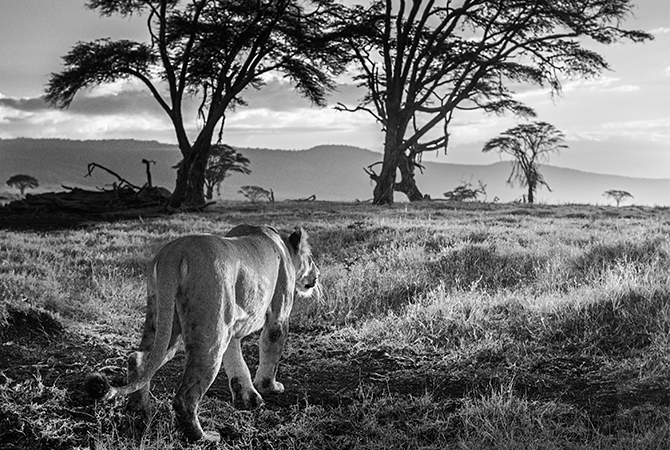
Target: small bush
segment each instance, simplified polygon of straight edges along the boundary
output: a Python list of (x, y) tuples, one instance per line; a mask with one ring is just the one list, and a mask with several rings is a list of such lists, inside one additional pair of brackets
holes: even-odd
[(588, 437), (591, 433), (587, 418), (578, 409), (562, 403), (530, 401), (516, 396), (511, 392), (495, 392), (477, 399), (467, 399), (458, 414), (464, 426), (459, 439), (463, 448), (494, 449), (531, 448), (541, 450), (573, 448), (570, 444)]
[(625, 266), (627, 270), (634, 270), (638, 268), (647, 268), (657, 265), (662, 265), (670, 269), (670, 254), (662, 244), (668, 240), (653, 239), (637, 242), (626, 241), (610, 244), (596, 244), (573, 262), (571, 269), (571, 278), (581, 284), (591, 279), (599, 279), (610, 270)]
[(560, 310), (553, 316), (557, 323), (557, 331), (553, 339), (558, 345), (569, 345), (575, 349), (615, 356), (621, 356), (648, 347), (658, 335), (668, 334), (670, 311), (670, 290), (663, 288), (650, 292), (639, 290), (631, 290), (619, 293), (612, 293), (610, 297), (605, 297), (576, 307), (572, 306)]
[(441, 258), (431, 266), (432, 275), (452, 288), (463, 290), (472, 290), (477, 289), (491, 292), (496, 291), (513, 289), (521, 285), (527, 285), (533, 282), (546, 263), (548, 257), (527, 252), (514, 252), (500, 253), (496, 248), (489, 245), (470, 244), (460, 249), (454, 250)]

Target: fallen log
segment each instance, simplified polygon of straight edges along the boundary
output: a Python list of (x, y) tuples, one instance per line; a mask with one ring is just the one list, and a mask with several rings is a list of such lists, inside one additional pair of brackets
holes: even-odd
[[(90, 190), (62, 185), (64, 192), (47, 192), (39, 194), (27, 194), (24, 198), (12, 201), (0, 207), (0, 229), (6, 221), (21, 222), (20, 217), (41, 223), (58, 217), (58, 222), (65, 222), (69, 219), (78, 223), (117, 218), (143, 217), (163, 214), (175, 211), (167, 206), (172, 192), (162, 187), (152, 186), (150, 167), (154, 162), (145, 159), (141, 161), (146, 165), (147, 183), (140, 187), (130, 182), (112, 170), (97, 163), (88, 163), (86, 177), (92, 176), (93, 171), (97, 169), (103, 170), (115, 177), (119, 181), (113, 183), (112, 188), (98, 188), (98, 190)], [(180, 208), (176, 211), (200, 212), (215, 202), (211, 202), (200, 206)]]
[(306, 198), (302, 198), (296, 199), (293, 201), (300, 202), (304, 202), (315, 201), (316, 199), (316, 195), (312, 195)]
[(29, 194), (23, 199), (10, 202), (2, 208), (8, 211), (29, 211), (50, 213), (55, 212), (90, 213), (95, 214), (107, 212), (116, 212), (131, 209), (152, 208), (165, 205), (170, 194), (168, 190), (160, 187), (144, 188), (137, 190), (129, 186), (110, 190), (92, 191), (79, 188), (70, 188), (66, 191), (60, 192), (48, 192), (40, 194)]

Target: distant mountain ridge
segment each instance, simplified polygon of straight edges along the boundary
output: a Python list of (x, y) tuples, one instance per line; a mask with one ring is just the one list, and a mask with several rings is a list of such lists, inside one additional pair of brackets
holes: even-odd
[[(176, 177), (174, 166), (182, 158), (176, 146), (152, 141), (121, 140), (79, 141), (59, 139), (23, 139), (0, 140), (0, 191), (10, 191), (5, 182), (11, 176), (18, 173), (30, 174), (40, 181), (40, 190), (62, 190), (61, 185), (91, 188), (109, 185), (119, 180), (101, 170), (95, 169), (91, 177), (85, 177), (88, 163), (96, 163), (108, 168), (133, 184), (142, 185), (146, 180), (145, 167), (141, 162), (142, 158), (155, 161), (151, 167), (154, 184), (173, 189)], [(256, 185), (273, 190), (278, 200), (304, 198), (314, 195), (320, 200), (343, 201), (366, 200), (372, 197), (373, 185), (362, 168), (381, 160), (381, 154), (357, 147), (338, 145), (322, 145), (311, 149), (298, 151), (245, 148), (239, 149), (250, 161), (251, 175), (234, 174), (221, 185), (222, 199), (244, 199), (237, 191), (244, 185)], [(538, 203), (574, 203), (613, 204), (612, 200), (601, 196), (609, 188), (629, 191), (635, 198), (624, 204), (655, 205), (670, 205), (670, 179), (649, 179), (597, 174), (547, 165), (540, 169), (552, 190), (541, 189), (537, 194)], [(500, 162), (488, 165), (469, 165), (429, 162), (424, 162), (425, 174), (417, 174), (417, 182), (420, 189), (433, 198), (443, 198), (443, 193), (456, 187), (464, 180), (475, 184), (481, 179), (487, 186), (487, 200), (492, 201), (496, 197), (502, 202), (515, 201), (526, 192), (521, 188), (511, 188), (505, 183), (511, 171), (510, 162)], [(403, 196), (398, 194), (396, 198), (403, 201)]]

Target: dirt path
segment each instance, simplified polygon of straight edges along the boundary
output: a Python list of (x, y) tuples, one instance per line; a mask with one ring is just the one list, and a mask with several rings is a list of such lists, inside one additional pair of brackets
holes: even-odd
[[(550, 354), (524, 367), (511, 368), (503, 356), (482, 353), (466, 363), (450, 361), (444, 354), (430, 354), (359, 346), (333, 338), (333, 329), (293, 329), (278, 375), (287, 388), (283, 395), (266, 398), (266, 408), (287, 416), (290, 409), (302, 405), (318, 405), (327, 408), (337, 408), (361, 401), (361, 396), (378, 397), (391, 395), (420, 397), (428, 392), (436, 401), (451, 402), (455, 411), (464, 398), (504, 387), (513, 381), (515, 391), (532, 400), (559, 400), (578, 406), (592, 417), (594, 424), (605, 430), (617, 426), (614, 419), (619, 408), (649, 405), (670, 406), (670, 390), (668, 386), (637, 384), (629, 387), (617, 385), (615, 377), (607, 377), (595, 358)], [(118, 343), (81, 335), (68, 330), (46, 313), (10, 310), (9, 325), (0, 330), (0, 389), (3, 401), (0, 411), (0, 449), (54, 449), (84, 446), (96, 430), (96, 415), (93, 403), (83, 394), (82, 383), (84, 375), (102, 367), (114, 384), (123, 384), (125, 377), (125, 356), (128, 350)], [(169, 398), (179, 382), (183, 358), (181, 354), (157, 373), (151, 390), (158, 398)], [(222, 372), (206, 395), (212, 399), (231, 402), (226, 377)], [(244, 341), (244, 352), (252, 372), (257, 364), (257, 336)], [(54, 423), (60, 423), (68, 432), (44, 433)]]

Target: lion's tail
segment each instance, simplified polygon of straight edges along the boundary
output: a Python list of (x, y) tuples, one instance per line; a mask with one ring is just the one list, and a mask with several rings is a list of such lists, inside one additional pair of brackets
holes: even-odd
[(188, 273), (188, 263), (184, 257), (179, 264), (158, 264), (156, 259), (153, 264), (148, 289), (154, 286), (156, 296), (154, 304), (155, 322), (155, 330), (154, 343), (138, 366), (139, 375), (136, 380), (126, 385), (118, 387), (112, 387), (106, 375), (98, 372), (88, 375), (84, 382), (84, 388), (90, 397), (97, 399), (108, 400), (118, 395), (124, 396), (134, 392), (145, 386), (166, 361), (166, 355), (171, 337), (177, 296), (182, 282)]

